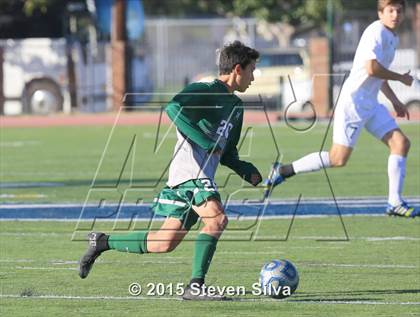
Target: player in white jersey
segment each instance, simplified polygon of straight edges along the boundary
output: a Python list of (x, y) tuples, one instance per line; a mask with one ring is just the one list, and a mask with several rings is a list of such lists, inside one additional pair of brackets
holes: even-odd
[(416, 211), (405, 202), (401, 196), (402, 192), (406, 166), (406, 160), (410, 146), (410, 142), (406, 135), (400, 130), (395, 120), (383, 105), (379, 103), (377, 98), (380, 89), (391, 102), (398, 117), (409, 117), (408, 111), (389, 86), (388, 80), (399, 81), (405, 85), (412, 86), (413, 79), (409, 72), (401, 74), (388, 70), (394, 58), (395, 52), (399, 42), (396, 31), (403, 19), (405, 4), (404, 0), (378, 0), (378, 11), (379, 19), (368, 26), (362, 36), (356, 51), (351, 72), (343, 87), (339, 102), (334, 112), (333, 144), (329, 152), (325, 151), (309, 154), (288, 165), (274, 164), (270, 175), (266, 182), (266, 197), (274, 186), (279, 184), (285, 179), (296, 174), (317, 171), (323, 168), (344, 166), (348, 161), (363, 127), (370, 133), (389, 147), (390, 151), (388, 162), (389, 192), (387, 214), (392, 215), (410, 217), (420, 216), (420, 211)]

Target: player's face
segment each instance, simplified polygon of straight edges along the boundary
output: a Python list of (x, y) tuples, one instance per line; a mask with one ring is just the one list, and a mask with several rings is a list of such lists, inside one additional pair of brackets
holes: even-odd
[(256, 62), (254, 61), (253, 61), (244, 68), (245, 69), (240, 68), (240, 72), (238, 74), (237, 81), (238, 89), (236, 89), (240, 92), (245, 92), (250, 85), (251, 83), (254, 79), (253, 73), (255, 69)]
[(397, 5), (388, 5), (384, 8), (382, 12), (380, 10), (379, 13), (379, 17), (381, 21), (385, 26), (386, 27), (392, 30), (395, 30), (401, 23), (403, 19), (403, 7), (399, 4), (395, 4)]

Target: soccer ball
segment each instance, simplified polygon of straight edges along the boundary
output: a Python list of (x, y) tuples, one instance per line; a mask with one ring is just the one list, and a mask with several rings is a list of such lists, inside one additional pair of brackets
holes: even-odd
[(259, 284), (263, 294), (269, 296), (273, 298), (279, 299), (287, 297), (294, 293), (298, 286), (299, 280), (299, 276), (297, 271), (294, 265), (290, 261), (286, 260), (273, 260), (263, 265), (260, 274)]

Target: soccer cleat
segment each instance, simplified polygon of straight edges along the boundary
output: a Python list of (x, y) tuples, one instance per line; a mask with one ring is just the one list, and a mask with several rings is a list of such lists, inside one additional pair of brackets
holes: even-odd
[(394, 206), (388, 205), (386, 212), (389, 216), (395, 216), (411, 218), (418, 217), (420, 216), (420, 212), (419, 211), (415, 211), (413, 207), (408, 206), (407, 202), (402, 202), (399, 206)]
[(80, 261), (79, 270), (79, 276), (83, 279), (87, 277), (97, 257), (99, 257), (103, 250), (99, 250), (98, 240), (106, 236), (104, 233), (98, 232), (92, 232), (88, 234), (88, 248), (86, 252), (83, 256)]
[(269, 196), (271, 192), (274, 187), (280, 184), (284, 181), (284, 177), (280, 174), (281, 163), (279, 162), (275, 162), (272, 167), (269, 174), (268, 178), (264, 180), (265, 191), (264, 192), (264, 199), (265, 199)]
[(219, 294), (215, 291), (214, 293), (213, 291), (209, 292), (206, 286), (197, 284), (193, 284), (187, 286), (182, 297), (183, 300), (207, 301), (224, 301), (228, 300), (223, 294)]

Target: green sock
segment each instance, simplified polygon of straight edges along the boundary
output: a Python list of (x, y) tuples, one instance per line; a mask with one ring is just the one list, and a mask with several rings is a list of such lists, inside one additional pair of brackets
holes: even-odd
[(204, 278), (208, 270), (214, 254), (218, 240), (218, 239), (208, 234), (200, 233), (196, 239), (194, 252), (192, 272), (192, 278)]
[(108, 239), (108, 244), (110, 249), (112, 249), (124, 252), (135, 253), (147, 253), (147, 239), (148, 231), (137, 231), (128, 234), (118, 235), (110, 235)]

